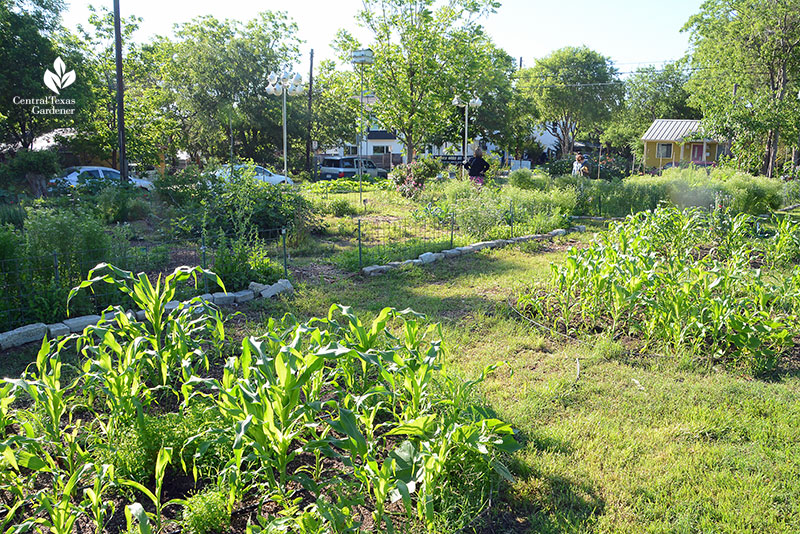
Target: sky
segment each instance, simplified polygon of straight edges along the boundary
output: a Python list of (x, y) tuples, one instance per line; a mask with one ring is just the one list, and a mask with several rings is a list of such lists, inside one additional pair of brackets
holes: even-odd
[[(526, 66), (532, 66), (536, 58), (542, 57), (561, 47), (585, 45), (612, 59), (622, 73), (634, 70), (640, 66), (653, 64), (659, 66), (664, 62), (682, 57), (688, 48), (688, 35), (679, 31), (690, 16), (699, 10), (701, 0), (673, 0), (666, 4), (662, 2), (621, 0), (502, 0), (501, 8), (481, 22), (495, 43)], [(172, 25), (206, 14), (221, 18), (248, 20), (261, 10), (285, 11), (299, 26), (299, 38), (306, 42), (300, 47), (303, 58), (296, 70), (308, 72), (310, 50), (314, 48), (315, 60), (335, 58), (330, 45), (338, 28), (346, 28), (367, 44), (370, 35), (356, 25), (355, 16), (362, 5), (361, 0), (295, 0), (280, 2), (270, 0), (257, 2), (242, 0), (120, 0), (122, 17), (135, 14), (143, 19), (137, 38), (144, 41), (155, 35), (172, 35)], [(68, 8), (63, 17), (66, 26), (71, 27), (87, 23), (89, 3), (99, 7), (104, 3), (97, 0), (68, 0)], [(110, 10), (113, 2), (105, 0)]]

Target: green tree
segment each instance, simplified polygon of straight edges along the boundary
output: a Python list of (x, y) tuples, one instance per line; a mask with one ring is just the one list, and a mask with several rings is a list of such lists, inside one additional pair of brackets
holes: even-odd
[(605, 142), (617, 148), (630, 149), (639, 155), (642, 151), (640, 138), (654, 120), (662, 118), (673, 119), (701, 119), (700, 111), (688, 104), (689, 95), (685, 88), (690, 76), (680, 64), (669, 63), (658, 69), (651, 66), (638, 68), (636, 72), (626, 79), (624, 86), (625, 94), (624, 103), (606, 127), (601, 138)]
[[(371, 45), (375, 55), (374, 64), (364, 70), (368, 81), (365, 87), (377, 97), (371, 112), (385, 128), (396, 132), (405, 145), (408, 158), (412, 159), (417, 149), (440, 137), (453, 126), (454, 108), (452, 101), (454, 94), (473, 95), (481, 88), (477, 80), (482, 68), (480, 49), (487, 42), (482, 29), (476, 22), (479, 17), (495, 9), (499, 4), (491, 0), (453, 0), (443, 5), (431, 0), (365, 0), (363, 8), (358, 17), (361, 23), (372, 32), (374, 39)], [(345, 57), (358, 43), (345, 33), (341, 33), (338, 47)]]
[(345, 142), (354, 142), (357, 134), (357, 128), (360, 109), (358, 96), (353, 89), (358, 86), (357, 76), (351, 71), (345, 71), (337, 70), (335, 63), (329, 60), (321, 62), (315, 77), (312, 104), (313, 121), (312, 136), (321, 148), (330, 148), (340, 146)]
[[(166, 82), (173, 96), (187, 149), (194, 155), (228, 159), (232, 135), (235, 152), (240, 157), (262, 162), (276, 162), (280, 160), (282, 147), (282, 115), (280, 98), (266, 94), (268, 74), (273, 71), (279, 72), (295, 63), (298, 57), (297, 25), (284, 14), (266, 11), (246, 23), (228, 20), (219, 20), (210, 16), (200, 17), (179, 26), (176, 31), (177, 39)], [(303, 98), (288, 99), (287, 120), (290, 142), (297, 147), (304, 146), (307, 124), (307, 112)]]
[(27, 2), (11, 0), (0, 0), (0, 61), (3, 71), (0, 82), (0, 140), (29, 148), (36, 137), (63, 122), (53, 116), (34, 114), (32, 106), (14, 104), (15, 97), (28, 98), (43, 98), (52, 94), (43, 83), (43, 76), (47, 68), (51, 68), (58, 54), (55, 44), (54, 32), (58, 15), (64, 6), (63, 2), (43, 0)]
[(564, 47), (537, 61), (533, 67), (520, 71), (518, 88), (532, 97), (538, 109), (545, 128), (558, 139), (562, 155), (572, 152), (576, 136), (580, 132), (589, 132), (608, 120), (620, 104), (623, 94), (622, 84), (617, 78), (617, 72), (609, 59), (586, 47)]
[[(796, 134), (798, 121), (797, 86), (800, 75), (800, 0), (705, 0), (699, 13), (691, 17), (683, 29), (691, 33), (691, 65), (696, 70), (688, 85), (692, 103), (702, 110), (707, 131), (728, 141), (739, 166), (771, 176), (775, 174), (780, 134)], [(761, 166), (754, 164), (758, 158)]]

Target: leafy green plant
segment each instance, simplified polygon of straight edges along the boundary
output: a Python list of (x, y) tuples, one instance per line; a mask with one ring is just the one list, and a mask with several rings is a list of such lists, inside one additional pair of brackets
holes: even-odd
[(225, 532), (229, 527), (231, 518), (227, 505), (225, 492), (215, 487), (210, 487), (187, 498), (183, 506), (182, 517), (180, 524), (184, 531), (194, 534), (215, 534)]
[[(167, 310), (166, 305), (175, 298), (178, 285), (192, 278), (196, 288), (198, 276), (210, 278), (225, 289), (221, 279), (216, 274), (198, 267), (178, 267), (162, 280), (160, 274), (154, 286), (144, 273), (134, 274), (103, 262), (90, 271), (88, 277), (70, 292), (68, 302), (83, 289), (93, 289), (94, 284), (103, 283), (111, 285), (132, 300), (137, 307), (144, 312), (145, 321), (140, 323), (133, 321), (123, 313), (117, 313), (114, 320), (119, 328), (109, 339), (109, 345), (116, 351), (115, 334), (129, 342), (142, 337), (140, 343), (148, 350), (137, 353), (148, 355), (142, 362), (161, 386), (165, 386), (181, 367), (181, 362), (189, 355), (194, 355), (193, 361), (200, 361), (208, 368), (208, 360), (203, 346), (206, 341), (217, 347), (225, 336), (219, 312), (199, 298), (182, 304), (172, 311)], [(101, 321), (97, 327), (89, 327), (83, 335), (81, 347), (90, 352), (94, 351), (92, 336), (97, 334), (105, 341), (105, 334), (108, 329), (107, 321)]]
[[(147, 517), (154, 521), (156, 534), (161, 531), (163, 522), (162, 511), (165, 507), (174, 504), (184, 504), (184, 501), (177, 499), (173, 499), (165, 503), (162, 502), (162, 494), (164, 478), (167, 467), (172, 459), (172, 449), (168, 448), (162, 448), (158, 453), (155, 466), (155, 487), (154, 491), (150, 491), (147, 487), (135, 481), (122, 479), (121, 484), (135, 489), (144, 495), (153, 503), (155, 510), (153, 513), (147, 513)], [(140, 526), (148, 523), (142, 521), (140, 516), (139, 521)]]

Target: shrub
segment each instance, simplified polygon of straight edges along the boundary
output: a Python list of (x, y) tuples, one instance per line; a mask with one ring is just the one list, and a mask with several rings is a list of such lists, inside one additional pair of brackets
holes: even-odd
[(290, 239), (302, 240), (319, 227), (320, 223), (310, 202), (302, 196), (300, 192), (282, 185), (275, 186), (255, 180), (252, 172), (239, 172), (223, 179), (217, 176), (212, 168), (201, 171), (195, 167), (190, 167), (172, 176), (165, 176), (155, 182), (158, 196), (172, 207), (172, 217), (165, 231), (186, 234), (195, 237), (199, 236), (204, 228), (213, 232), (222, 231), (227, 234), (241, 234), (255, 226), (260, 232), (288, 227)]
[(46, 150), (38, 151), (30, 150), (20, 150), (8, 163), (0, 165), (0, 188), (25, 188), (33, 195), (37, 197), (45, 194), (48, 180), (56, 175), (60, 168), (58, 164), (56, 152)]
[(510, 173), (509, 178), (509, 184), (520, 189), (539, 190), (546, 190), (550, 184), (550, 181), (548, 177), (534, 172), (529, 169), (521, 168)]
[(407, 198), (417, 198), (422, 191), (426, 182), (427, 181), (437, 177), (442, 168), (441, 163), (438, 159), (430, 157), (425, 157), (406, 164), (402, 164), (395, 167), (391, 172), (389, 177), (395, 185), (397, 191)]
[(218, 240), (214, 261), (214, 271), (223, 281), (229, 290), (236, 291), (246, 288), (251, 281), (267, 284), (275, 283), (284, 274), (281, 266), (269, 258), (268, 246), (262, 241), (252, 238), (243, 238), (229, 239), (223, 235)]
[(103, 223), (87, 213), (62, 210), (44, 209), (29, 209), (24, 228), (25, 245), (25, 255), (30, 257), (34, 270), (48, 273), (52, 273), (55, 252), (58, 256), (59, 272), (60, 277), (70, 280), (81, 280), (89, 269), (107, 258), (111, 245), (111, 238), (106, 232)]
[(150, 205), (141, 198), (141, 193), (130, 186), (118, 185), (111, 185), (100, 190), (95, 199), (98, 211), (102, 219), (108, 223), (124, 222), (138, 220), (145, 218), (150, 212)]
[(563, 158), (549, 162), (544, 166), (550, 176), (554, 177), (566, 175), (571, 175), (574, 158)]
[(8, 224), (12, 225), (20, 230), (23, 226), (26, 214), (25, 209), (19, 204), (0, 204), (0, 226), (4, 226)]

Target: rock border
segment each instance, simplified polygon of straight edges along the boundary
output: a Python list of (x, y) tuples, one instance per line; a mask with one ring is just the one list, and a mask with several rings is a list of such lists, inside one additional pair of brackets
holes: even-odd
[(419, 255), (417, 259), (412, 259), (401, 262), (392, 262), (385, 265), (372, 265), (361, 269), (361, 273), (368, 276), (375, 276), (383, 274), (397, 267), (409, 264), (418, 266), (430, 264), (443, 259), (455, 258), (464, 254), (472, 253), (484, 249), (500, 248), (511, 244), (539, 240), (546, 240), (572, 233), (581, 233), (586, 232), (586, 225), (578, 225), (567, 229), (557, 229), (545, 234), (534, 234), (517, 237), (506, 240), (501, 239), (492, 241), (477, 242), (470, 245), (459, 247), (438, 252), (425, 252)]
[[(0, 333), (0, 351), (18, 347), (28, 343), (37, 342), (48, 336), (53, 339), (73, 333), (83, 332), (86, 327), (95, 325), (101, 320), (101, 315), (88, 315), (70, 318), (48, 325), (37, 323), (26, 325), (7, 332)], [(213, 294), (205, 294), (195, 297), (218, 306), (234, 306), (257, 299), (272, 298), (284, 293), (294, 293), (294, 287), (288, 279), (280, 279), (275, 284), (267, 285), (251, 282), (248, 289), (233, 293), (218, 292)], [(165, 305), (165, 311), (168, 313), (189, 302), (171, 301)], [(130, 315), (141, 321), (146, 318), (143, 309), (135, 312), (129, 311)], [(108, 321), (112, 317), (105, 317)]]

